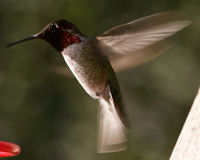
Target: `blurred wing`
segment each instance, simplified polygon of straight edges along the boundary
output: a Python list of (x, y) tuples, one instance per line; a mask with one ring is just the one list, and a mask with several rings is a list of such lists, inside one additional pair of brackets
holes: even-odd
[(164, 40), (163, 40), (152, 45), (137, 52), (133, 54), (123, 56), (116, 56), (112, 58), (110, 58), (110, 61), (112, 66), (115, 71), (115, 72), (119, 72), (124, 70), (128, 70), (128, 69), (136, 67), (145, 63), (152, 60), (157, 57), (161, 54), (165, 52), (168, 49), (175, 43), (173, 38), (168, 38)]
[(65, 65), (66, 66), (49, 66), (49, 67), (48, 71), (52, 72), (57, 75), (61, 75), (66, 76), (69, 78), (74, 78), (74, 77), (70, 69)]
[[(181, 30), (187, 26), (191, 23), (190, 21), (186, 20), (179, 14), (175, 12), (163, 12), (165, 13), (161, 13), (146, 17), (132, 22), (115, 27), (107, 31), (102, 35), (96, 38), (103, 42), (108, 46), (109, 46), (116, 51), (116, 55), (126, 55), (134, 53), (138, 51), (164, 39), (172, 35)], [(112, 56), (116, 56), (114, 55), (107, 55), (108, 57)]]
[[(97, 37), (98, 41), (99, 40), (108, 47), (112, 48), (112, 52), (105, 52), (106, 56), (112, 60), (112, 58), (116, 58), (122, 56), (136, 54), (131, 56), (132, 60), (136, 55), (141, 61), (137, 61), (135, 65), (133, 61), (133, 66), (139, 65), (152, 59), (161, 53), (159, 52), (168, 48), (163, 44), (167, 42), (157, 45), (157, 43), (173, 35), (177, 32), (188, 26), (191, 22), (185, 19), (184, 16), (176, 12), (162, 12), (164, 13), (159, 13), (125, 24), (115, 27), (107, 31), (103, 34)], [(150, 48), (152, 53), (149, 56), (147, 53), (150, 46)], [(140, 53), (143, 54), (141, 57), (139, 55)]]

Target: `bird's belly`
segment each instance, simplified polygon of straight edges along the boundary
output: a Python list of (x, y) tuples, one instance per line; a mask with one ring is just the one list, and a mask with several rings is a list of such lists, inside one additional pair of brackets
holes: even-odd
[(79, 61), (81, 60), (78, 61), (67, 55), (62, 54), (65, 60), (65, 61), (74, 75), (78, 81), (89, 95), (95, 99), (98, 99), (101, 94), (104, 90), (107, 77), (105, 72), (104, 74), (104, 69), (93, 61), (87, 60), (83, 62)]

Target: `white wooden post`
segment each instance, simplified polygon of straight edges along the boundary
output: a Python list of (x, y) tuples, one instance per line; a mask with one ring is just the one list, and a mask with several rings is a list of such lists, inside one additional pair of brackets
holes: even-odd
[(176, 144), (172, 153), (170, 160), (200, 160), (200, 88), (194, 101), (190, 111), (184, 125)]

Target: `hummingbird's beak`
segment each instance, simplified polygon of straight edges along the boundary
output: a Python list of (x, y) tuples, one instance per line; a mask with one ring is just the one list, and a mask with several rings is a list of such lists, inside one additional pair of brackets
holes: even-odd
[(36, 35), (32, 35), (32, 36), (16, 41), (8, 44), (4, 47), (9, 47), (20, 43), (23, 42), (30, 40), (36, 39), (40, 37), (39, 36), (37, 33)]

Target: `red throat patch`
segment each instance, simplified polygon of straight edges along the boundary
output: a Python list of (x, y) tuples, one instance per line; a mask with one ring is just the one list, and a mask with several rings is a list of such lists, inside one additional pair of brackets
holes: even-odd
[(65, 32), (63, 37), (62, 41), (64, 48), (65, 48), (71, 44), (78, 43), (82, 42), (81, 41), (79, 37), (71, 34), (67, 32)]

